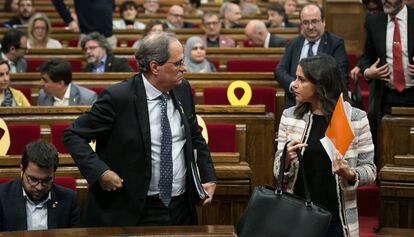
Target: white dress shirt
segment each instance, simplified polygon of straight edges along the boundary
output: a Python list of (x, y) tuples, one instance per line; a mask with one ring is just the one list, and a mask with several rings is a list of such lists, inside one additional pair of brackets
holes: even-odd
[[(161, 110), (160, 103), (161, 101), (159, 97), (162, 93), (151, 84), (147, 80), (143, 74), (142, 76), (146, 93), (150, 125), (151, 147), (151, 152), (152, 174), (149, 189), (147, 195), (155, 195), (159, 193), (158, 185), (160, 178), (160, 162), (161, 140)], [(172, 150), (173, 170), (172, 197), (183, 194), (185, 192), (186, 176), (186, 171), (184, 151), (184, 146), (186, 141), (185, 136), (184, 127), (181, 121), (181, 117), (177, 108), (175, 108), (172, 100), (170, 97), (167, 101), (167, 113), (170, 124), (172, 137)]]
[(25, 192), (24, 187), (23, 189), (23, 194), (24, 198), (26, 201), (26, 206), (27, 226), (27, 230), (44, 230), (48, 229), (48, 214), (47, 203), (51, 198), (51, 194), (49, 191), (48, 197), (43, 201), (37, 204), (36, 204), (32, 201), (30, 199)]
[(70, 82), (67, 88), (63, 98), (61, 99), (57, 97), (54, 97), (54, 101), (53, 105), (56, 106), (69, 106), (70, 94), (71, 87), (71, 83)]

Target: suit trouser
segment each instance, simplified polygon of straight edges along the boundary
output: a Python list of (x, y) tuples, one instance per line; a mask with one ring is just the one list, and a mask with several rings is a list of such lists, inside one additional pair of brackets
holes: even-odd
[(139, 226), (149, 226), (172, 225), (192, 225), (197, 224), (197, 220), (194, 220), (193, 215), (190, 209), (190, 204), (188, 196), (185, 192), (184, 194), (172, 198), (170, 204), (168, 208), (163, 204), (157, 195), (151, 196), (147, 196), (143, 210), (140, 219)]

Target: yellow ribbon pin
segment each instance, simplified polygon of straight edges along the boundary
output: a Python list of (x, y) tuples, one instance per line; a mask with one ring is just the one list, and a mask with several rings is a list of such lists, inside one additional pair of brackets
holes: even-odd
[[(239, 105), (244, 106), (248, 105), (252, 97), (252, 90), (250, 86), (247, 82), (238, 80), (233, 82), (228, 86), (227, 93), (227, 97), (231, 105)], [(239, 100), (237, 97), (235, 93), (235, 89), (239, 88), (243, 89), (243, 95)]]
[(0, 139), (0, 154), (1, 156), (5, 156), (7, 153), (10, 147), (10, 143), (11, 144), (9, 131), (7, 125), (3, 119), (1, 117), (0, 120), (0, 129), (1, 129), (3, 134), (2, 135)]
[(202, 129), (202, 135), (208, 145), (208, 133), (207, 128), (205, 122), (201, 116), (197, 115), (196, 114), (198, 124)]

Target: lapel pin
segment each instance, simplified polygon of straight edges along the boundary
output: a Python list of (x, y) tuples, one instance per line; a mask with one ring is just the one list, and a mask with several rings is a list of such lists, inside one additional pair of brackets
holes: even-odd
[(53, 208), (56, 208), (58, 204), (58, 201), (55, 201), (52, 205)]

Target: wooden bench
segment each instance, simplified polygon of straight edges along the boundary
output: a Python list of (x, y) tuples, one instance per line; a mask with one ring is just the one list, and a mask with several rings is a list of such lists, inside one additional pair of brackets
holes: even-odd
[(380, 227), (414, 228), (414, 224), (412, 220), (414, 213), (414, 108), (392, 108), (392, 114), (384, 116), (382, 120), (382, 133), (380, 136), (382, 140), (382, 145), (380, 148), (381, 160), (380, 181), (380, 200), (381, 206), (380, 223)]

